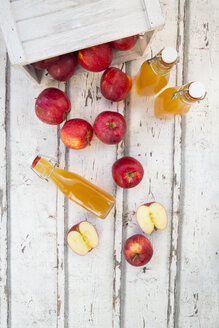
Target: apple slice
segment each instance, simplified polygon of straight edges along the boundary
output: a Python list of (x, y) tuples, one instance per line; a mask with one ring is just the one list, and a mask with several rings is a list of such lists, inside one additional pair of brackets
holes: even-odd
[(150, 234), (155, 230), (160, 229), (158, 230), (163, 230), (166, 228), (167, 224), (167, 215), (166, 211), (162, 205), (156, 202), (152, 202), (140, 206), (137, 211), (137, 220), (139, 225), (143, 232)]
[(98, 245), (99, 238), (96, 230), (92, 224), (86, 221), (81, 221), (81, 222), (73, 226), (69, 231), (67, 235), (67, 242), (69, 246), (73, 251), (79, 255), (84, 256), (94, 248), (96, 248)]

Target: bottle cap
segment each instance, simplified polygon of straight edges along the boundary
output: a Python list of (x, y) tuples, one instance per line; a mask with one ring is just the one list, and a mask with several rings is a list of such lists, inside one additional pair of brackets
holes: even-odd
[(33, 168), (37, 163), (41, 156), (38, 154), (34, 156), (32, 155), (29, 159), (28, 157), (27, 163), (29, 166)]
[(175, 62), (177, 59), (177, 52), (175, 48), (171, 47), (165, 47), (162, 52), (161, 57), (163, 62), (167, 64), (171, 64)]
[(204, 98), (205, 94), (206, 94), (206, 90), (204, 85), (200, 82), (193, 82), (189, 85), (189, 89), (188, 92), (191, 97), (197, 99)]

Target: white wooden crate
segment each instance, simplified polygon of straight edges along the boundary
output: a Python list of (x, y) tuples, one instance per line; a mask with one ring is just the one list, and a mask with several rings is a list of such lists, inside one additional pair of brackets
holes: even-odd
[(138, 34), (143, 34), (133, 49), (125, 52), (118, 51), (114, 53), (114, 59), (112, 63), (114, 65), (141, 57), (145, 52), (155, 30), (162, 27), (164, 23), (161, 11), (159, 0), (60, 0), (19, 0), (12, 2), (9, 0), (0, 0), (0, 24), (2, 29), (10, 59), (12, 64), (21, 67), (32, 78), (39, 84), (42, 79), (43, 73), (31, 66), (30, 63), (79, 50), (91, 46)]

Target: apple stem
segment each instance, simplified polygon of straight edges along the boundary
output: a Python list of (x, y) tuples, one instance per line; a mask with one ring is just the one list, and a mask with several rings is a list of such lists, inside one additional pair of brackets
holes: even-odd
[(89, 141), (90, 135), (89, 131), (88, 133), (87, 133), (85, 138), (87, 143), (88, 143), (89, 146), (90, 144), (90, 139)]
[(138, 256), (139, 258), (139, 253), (136, 253), (132, 260), (133, 263)]
[(107, 122), (106, 125), (110, 127), (112, 129), (116, 127), (116, 123), (114, 122)]
[(139, 172), (138, 171), (134, 172), (127, 172), (127, 175), (126, 173), (128, 181), (130, 182), (131, 181), (133, 176), (139, 174)]
[(125, 63), (123, 63), (121, 67), (121, 72), (123, 70), (124, 66)]

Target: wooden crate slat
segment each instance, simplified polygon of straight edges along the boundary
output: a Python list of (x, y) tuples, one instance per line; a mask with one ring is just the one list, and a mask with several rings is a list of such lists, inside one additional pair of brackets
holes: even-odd
[(12, 64), (16, 64), (20, 62), (26, 63), (26, 58), (21, 41), (18, 34), (17, 27), (15, 23), (10, 4), (8, 0), (1, 0), (0, 3), (0, 16), (1, 28), (5, 39), (7, 43), (7, 49), (9, 54), (10, 60)]
[[(24, 43), (24, 48), (28, 58), (28, 62), (32, 62), (54, 56), (62, 54), (64, 48), (66, 53), (77, 50), (91, 46), (103, 43), (123, 37), (127, 37), (127, 31), (125, 27), (127, 23), (127, 20), (136, 20), (134, 25), (130, 27), (129, 31), (130, 35), (136, 34), (142, 31), (145, 27), (145, 23), (143, 21), (141, 25), (136, 25), (137, 21), (141, 18), (142, 14), (140, 12), (138, 16), (130, 14), (128, 18), (119, 18), (115, 21), (115, 25), (119, 26), (119, 29), (114, 25), (111, 31), (105, 30), (105, 26), (104, 22), (93, 26), (94, 30), (87, 31), (87, 27), (81, 28), (78, 30), (73, 31), (69, 31), (55, 35), (51, 35), (47, 37), (41, 39), (30, 41)], [(138, 26), (138, 29), (135, 28)]]
[[(114, 29), (113, 24), (118, 23), (117, 28), (121, 28), (117, 18), (126, 17), (128, 19), (130, 14), (135, 15), (142, 14), (142, 21), (145, 22), (144, 12), (142, 10), (142, 6), (139, 0), (136, 2), (122, 0), (116, 4), (110, 1), (101, 6), (100, 2), (91, 3), (86, 6), (81, 6), (74, 8), (68, 8), (51, 14), (49, 13), (45, 15), (19, 22), (17, 24), (19, 32), (22, 42), (50, 36), (50, 35), (62, 33), (69, 31), (76, 31), (80, 36), (83, 41), (83, 36), (80, 32), (81, 28), (85, 28), (95, 32), (94, 28), (98, 28), (99, 22), (102, 26), (103, 30), (98, 32), (104, 33), (107, 30)], [(127, 20), (126, 24), (126, 28), (135, 23)], [(124, 6), (124, 10), (121, 16), (121, 7)], [(150, 26), (145, 26), (146, 30)]]
[(82, 1), (80, 0), (46, 0), (48, 1), (42, 0), (20, 0), (12, 3), (11, 6), (14, 14), (16, 18), (16, 22), (35, 17), (58, 11), (71, 7), (75, 7)]
[(164, 18), (163, 18), (160, 5), (159, 0), (143, 0), (145, 4), (145, 8), (147, 13), (148, 18), (150, 27), (152, 28), (156, 28), (156, 27), (164, 24)]

